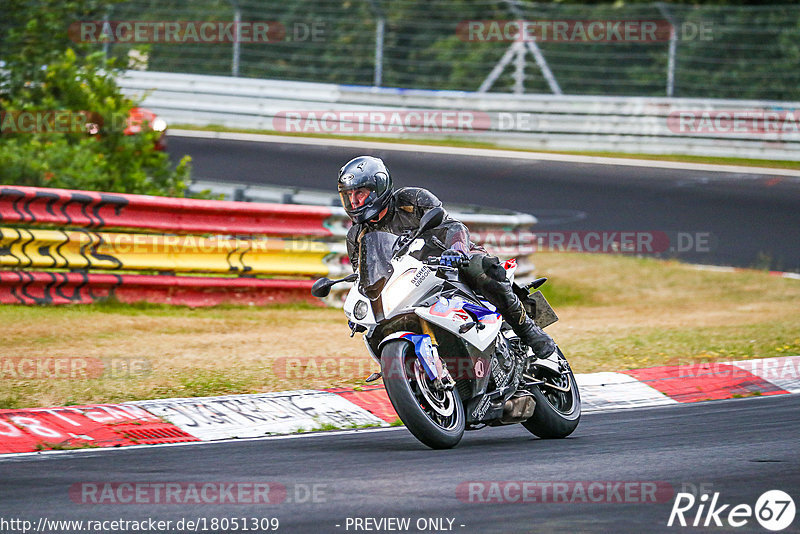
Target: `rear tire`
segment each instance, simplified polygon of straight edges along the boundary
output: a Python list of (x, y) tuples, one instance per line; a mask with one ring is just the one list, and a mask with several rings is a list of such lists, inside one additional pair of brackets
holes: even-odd
[[(393, 340), (386, 344), (381, 351), (381, 367), (384, 383), (390, 400), (395, 410), (408, 429), (420, 442), (434, 449), (445, 449), (455, 447), (461, 440), (465, 427), (465, 413), (460, 397), (455, 389), (444, 392), (430, 390), (428, 378), (422, 373), (422, 380), (426, 382), (420, 386), (418, 379), (420, 375), (413, 372), (417, 356), (408, 342), (401, 340)], [(451, 413), (445, 416), (441, 415), (441, 411)], [(431, 397), (436, 405), (432, 406)], [(423, 394), (422, 388), (427, 388)]]
[[(543, 439), (558, 439), (567, 437), (575, 430), (579, 423), (581, 415), (581, 405), (580, 396), (573, 373), (570, 369), (566, 374), (559, 377), (545, 376), (546, 381), (565, 388), (569, 385), (569, 392), (564, 392), (545, 386), (532, 387), (531, 391), (536, 401), (536, 406), (533, 416), (522, 424), (529, 432)], [(563, 355), (558, 348), (558, 353), (562, 359)]]

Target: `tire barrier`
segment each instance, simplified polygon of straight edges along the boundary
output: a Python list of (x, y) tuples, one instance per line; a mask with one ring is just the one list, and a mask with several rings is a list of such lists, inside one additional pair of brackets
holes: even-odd
[(322, 237), (333, 235), (326, 222), (332, 215), (331, 209), (325, 207), (276, 204), (265, 204), (163, 197), (16, 186), (0, 187), (0, 222), (92, 228), (126, 228), (163, 231), (173, 233), (199, 233)]
[(313, 280), (291, 280), (244, 278), (226, 278), (195, 276), (146, 275), (61, 272), (0, 271), (0, 303), (35, 305), (84, 304), (113, 299), (126, 303), (145, 302), (197, 307), (224, 304), (255, 305), (304, 301), (318, 304), (318, 300), (309, 295)]
[(88, 303), (111, 299), (127, 302), (143, 301), (194, 306), (206, 306), (226, 303), (250, 305), (294, 301), (319, 302), (309, 295), (313, 277), (338, 275), (348, 267), (344, 244), (323, 240), (334, 235), (326, 222), (332, 217), (332, 210), (326, 207), (202, 200), (27, 187), (0, 186), (0, 304), (55, 304)]
[(279, 238), (246, 239), (238, 238), (206, 237), (191, 235), (166, 235), (111, 233), (106, 232), (26, 229), (16, 228), (0, 228), (0, 266), (16, 268), (58, 268), (104, 270), (143, 270), (181, 272), (194, 272), (317, 277), (332, 273), (323, 260), (335, 252), (345, 252), (334, 244), (310, 240), (291, 240)]
[[(0, 304), (55, 304), (88, 303), (110, 299), (203, 306), (225, 303), (256, 304), (289, 301), (318, 302), (310, 296), (311, 279), (326, 276), (336, 277), (351, 271), (343, 240), (349, 221), (340, 207), (176, 198), (16, 186), (0, 187)], [(526, 214), (453, 213), (465, 222), (490, 252), (509, 257), (522, 250), (517, 237), (536, 221)], [(530, 263), (519, 257), (524, 271)], [(339, 304), (335, 297), (327, 303)]]

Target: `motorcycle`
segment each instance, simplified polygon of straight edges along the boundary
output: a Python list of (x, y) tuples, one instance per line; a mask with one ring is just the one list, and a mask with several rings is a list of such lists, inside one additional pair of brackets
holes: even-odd
[[(445, 247), (434, 235), (423, 236), (444, 222), (445, 210), (434, 207), (421, 218), (419, 230), (403, 236), (377, 231), (366, 233), (360, 241), (359, 264), (355, 273), (339, 280), (320, 278), (312, 287), (312, 296), (325, 298), (334, 284), (355, 281), (343, 305), (353, 335), (361, 331), (368, 352), (380, 365), (381, 371), (367, 378), (367, 383), (382, 378), (389, 398), (401, 421), (420, 442), (434, 449), (452, 448), (459, 443), (465, 430), (520, 423), (531, 433), (541, 438), (563, 438), (575, 431), (581, 416), (580, 396), (571, 367), (559, 348), (550, 356), (527, 363), (530, 350), (514, 333), (495, 308), (460, 279), (458, 267), (441, 265), (438, 256)], [(535, 291), (547, 280), (542, 277), (523, 288), (512, 282), (517, 262), (508, 259), (504, 266), (517, 294), (531, 317), (543, 328), (559, 320), (540, 291)]]

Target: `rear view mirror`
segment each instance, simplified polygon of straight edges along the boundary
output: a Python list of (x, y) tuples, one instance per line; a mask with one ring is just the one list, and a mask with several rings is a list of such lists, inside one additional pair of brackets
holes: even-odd
[(325, 277), (321, 278), (314, 282), (311, 291), (312, 296), (319, 298), (323, 298), (329, 295), (331, 287), (342, 282), (352, 282), (358, 279), (358, 275), (355, 273), (341, 279), (333, 280)]
[(317, 280), (313, 285), (311, 291), (312, 296), (319, 298), (323, 298), (327, 296), (330, 292), (331, 287), (335, 284), (335, 282), (327, 278), (324, 277)]
[(421, 217), (420, 222), (419, 233), (421, 233), (432, 229), (442, 224), (446, 215), (446, 211), (441, 207), (437, 207), (429, 210)]

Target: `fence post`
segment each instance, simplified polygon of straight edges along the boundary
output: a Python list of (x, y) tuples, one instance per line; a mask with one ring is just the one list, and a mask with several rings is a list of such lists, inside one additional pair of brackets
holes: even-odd
[(240, 52), (241, 10), (236, 0), (229, 0), (234, 9), (234, 40), (232, 48), (232, 61), (231, 74), (234, 78), (239, 76)]
[[(109, 58), (110, 45), (109, 40), (105, 39), (104, 38), (102, 47), (105, 60), (108, 60)], [(109, 7), (105, 10), (103, 18), (104, 28), (109, 24), (109, 18), (110, 12), (113, 8), (113, 6), (107, 6)]]
[(385, 26), (385, 19), (381, 17), (377, 20), (376, 34), (375, 57), (374, 82), (374, 87), (379, 87), (382, 85), (383, 55), (384, 30)]
[(677, 42), (677, 38), (676, 21), (664, 4), (660, 2), (656, 4), (659, 10), (668, 21), (670, 24), (670, 36), (668, 54), (667, 79), (666, 88), (666, 97), (674, 97), (674, 89), (675, 69)]
[(526, 51), (523, 43), (519, 43), (515, 43), (514, 47), (516, 48), (514, 83), (514, 94), (524, 94), (524, 80), (525, 58)]
[[(558, 95), (562, 95), (563, 93), (558, 83), (538, 45), (535, 41), (526, 41), (525, 45), (533, 56), (544, 77), (547, 82), (549, 87), (553, 94)], [(517, 0), (507, 0), (512, 13), (522, 22), (525, 18)]]
[(375, 0), (370, 0), (370, 5), (376, 20), (375, 49), (374, 77), (373, 84), (374, 87), (381, 87), (382, 83), (383, 61), (383, 49), (385, 29), (385, 16), (382, 10)]

